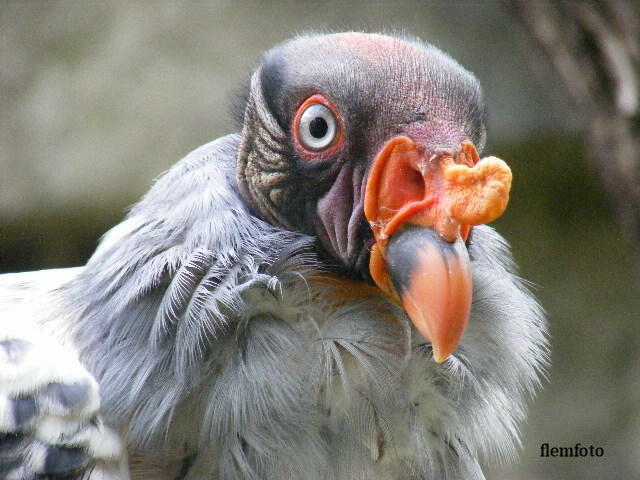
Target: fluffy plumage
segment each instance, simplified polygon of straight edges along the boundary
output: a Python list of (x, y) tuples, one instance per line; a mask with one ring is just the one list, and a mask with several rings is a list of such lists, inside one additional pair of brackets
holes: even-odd
[[(429, 344), (415, 331), (403, 311), (386, 297), (345, 297), (343, 288), (318, 278), (335, 274), (313, 235), (260, 214), (240, 194), (236, 181), (237, 157), (247, 150), (247, 136), (233, 134), (198, 148), (161, 177), (121, 224), (107, 234), (85, 268), (0, 277), (0, 472), (7, 478), (29, 479), (48, 470), (43, 459), (62, 444), (79, 452), (75, 463), (59, 461), (58, 470), (89, 480), (130, 478), (168, 479), (345, 479), (484, 478), (477, 459), (514, 456), (519, 423), (525, 418), (525, 402), (537, 386), (547, 353), (543, 312), (517, 275), (505, 242), (491, 227), (476, 227), (468, 247), (473, 266), (473, 303), (470, 324), (456, 353), (441, 365), (431, 361)], [(52, 416), (59, 421), (73, 421), (81, 438), (62, 442), (58, 433), (42, 433)], [(17, 414), (15, 404), (32, 397), (38, 407), (33, 414)], [(71, 392), (67, 408), (51, 392), (53, 384)], [(39, 453), (23, 444), (16, 448), (14, 439), (39, 445)]]

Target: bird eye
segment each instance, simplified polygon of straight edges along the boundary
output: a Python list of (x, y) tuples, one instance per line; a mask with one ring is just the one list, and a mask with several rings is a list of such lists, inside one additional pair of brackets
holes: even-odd
[(337, 133), (337, 120), (333, 112), (326, 106), (320, 103), (313, 103), (304, 110), (299, 119), (297, 135), (300, 142), (304, 148), (313, 151), (320, 151), (332, 145)]

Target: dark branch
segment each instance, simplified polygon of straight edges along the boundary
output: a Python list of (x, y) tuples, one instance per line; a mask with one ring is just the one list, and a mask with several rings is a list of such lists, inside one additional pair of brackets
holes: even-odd
[(577, 1), (565, 0), (505, 0), (505, 4), (524, 27), (528, 35), (538, 46), (546, 58), (564, 90), (575, 106), (584, 134), (590, 165), (599, 176), (612, 201), (619, 220), (635, 251), (636, 257), (640, 262), (640, 3), (633, 0), (618, 0), (609, 2), (592, 0)]

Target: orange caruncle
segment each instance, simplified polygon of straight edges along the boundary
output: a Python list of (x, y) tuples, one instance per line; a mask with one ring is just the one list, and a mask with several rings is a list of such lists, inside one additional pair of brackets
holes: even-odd
[(511, 170), (505, 162), (495, 157), (486, 157), (472, 167), (461, 164), (443, 164), (443, 176), (445, 180), (444, 190), (446, 209), (446, 213), (460, 224), (475, 225), (485, 224), (493, 221), (502, 215), (507, 206), (512, 179)]

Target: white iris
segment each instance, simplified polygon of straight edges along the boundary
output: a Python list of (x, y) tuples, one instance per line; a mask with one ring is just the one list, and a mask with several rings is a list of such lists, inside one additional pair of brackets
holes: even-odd
[(327, 148), (333, 141), (336, 135), (337, 128), (336, 123), (336, 119), (331, 110), (324, 105), (320, 104), (313, 104), (305, 110), (300, 118), (298, 129), (298, 136), (300, 141), (304, 147), (310, 150), (317, 151)]

